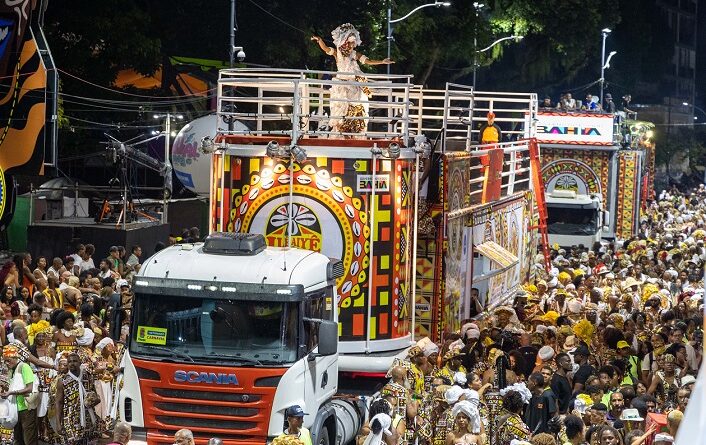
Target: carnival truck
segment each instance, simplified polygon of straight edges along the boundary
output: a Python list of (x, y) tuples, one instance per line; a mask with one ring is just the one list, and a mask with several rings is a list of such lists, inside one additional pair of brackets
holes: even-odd
[(570, 247), (576, 245), (582, 245), (586, 247), (590, 247), (601, 241), (603, 229), (609, 218), (608, 213), (603, 209), (600, 196), (596, 194), (580, 195), (572, 190), (555, 190), (546, 194), (548, 242), (552, 245), (557, 244), (563, 247)]
[(125, 363), (125, 383), (121, 392), (121, 417), (133, 425), (148, 443), (172, 443), (175, 428), (191, 428), (200, 442), (211, 437), (219, 437), (228, 443), (263, 444), (282, 432), (285, 426), (284, 410), (292, 404), (308, 407), (307, 422), (316, 444), (348, 443), (359, 428), (364, 409), (361, 400), (354, 398), (334, 398), (338, 389), (338, 332), (335, 279), (342, 275), (342, 262), (312, 251), (266, 247), (264, 236), (255, 234), (211, 233), (203, 243), (177, 245), (161, 251), (147, 261), (135, 282), (134, 326)]
[[(363, 132), (348, 135), (332, 130), (329, 92), (332, 82), (357, 87), (358, 81), (331, 80), (335, 73), (283, 70), (234, 69), (221, 71), (217, 135), (203, 140), (200, 149), (211, 157), (209, 234), (203, 242), (171, 246), (146, 260), (136, 278), (129, 345), (123, 364), (125, 371), (118, 412), (148, 444), (170, 443), (179, 428), (191, 428), (199, 445), (216, 436), (231, 444), (266, 444), (285, 429), (285, 408), (297, 404), (305, 410), (304, 422), (316, 444), (347, 444), (365, 420), (367, 397), (379, 389), (391, 364), (422, 336), (441, 341), (469, 315), (472, 291), (480, 291), (485, 308), (507, 303), (532, 269), (535, 254), (533, 178), (540, 178), (536, 144), (532, 139), (467, 150), (474, 139), (467, 122), (496, 109), (501, 124), (523, 124), (525, 110), (536, 112), (536, 95), (481, 94), (467, 87), (450, 86), (440, 91), (425, 91), (410, 84), (409, 76), (368, 75), (365, 87), (370, 93)], [(470, 101), (476, 108), (460, 120), (458, 110), (466, 110)], [(504, 115), (500, 110), (522, 105), (522, 110)]]
[(552, 111), (544, 110), (536, 114), (536, 138), (540, 146), (542, 169), (542, 178), (545, 188), (549, 223), (548, 228), (550, 241), (566, 246), (583, 244), (587, 247), (601, 239), (626, 239), (636, 234), (639, 227), (640, 210), (650, 198), (649, 190), (654, 180), (654, 147), (650, 123), (626, 121), (623, 116), (605, 113)]

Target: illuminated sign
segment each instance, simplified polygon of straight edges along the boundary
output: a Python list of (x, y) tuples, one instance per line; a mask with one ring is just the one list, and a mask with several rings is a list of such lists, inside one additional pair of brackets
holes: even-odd
[(177, 370), (174, 374), (174, 381), (181, 383), (201, 383), (225, 385), (238, 385), (238, 381), (235, 374), (214, 373), (210, 373), (195, 371), (189, 371)]
[(575, 144), (582, 145), (602, 145), (606, 146), (613, 145), (613, 114), (606, 114), (542, 112), (537, 114), (536, 138), (541, 143)]

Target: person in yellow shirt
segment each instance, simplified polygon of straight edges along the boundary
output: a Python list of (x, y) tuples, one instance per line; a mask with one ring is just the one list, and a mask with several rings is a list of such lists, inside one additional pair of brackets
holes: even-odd
[(293, 405), (285, 410), (285, 417), (287, 418), (288, 426), (279, 437), (286, 436), (293, 436), (300, 440), (305, 445), (312, 445), (312, 440), (310, 432), (307, 428), (303, 426), (303, 419), (306, 414), (300, 405)]
[(479, 142), (482, 144), (496, 144), (502, 141), (502, 132), (499, 126), (495, 122), (495, 115), (491, 110), (487, 115), (487, 122), (480, 127), (479, 132)]

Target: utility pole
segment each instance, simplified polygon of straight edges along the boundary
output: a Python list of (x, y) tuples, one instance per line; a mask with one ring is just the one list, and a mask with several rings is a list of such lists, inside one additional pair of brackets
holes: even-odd
[(229, 49), (230, 63), (230, 68), (234, 68), (235, 50), (235, 46), (236, 8), (236, 0), (230, 0), (230, 45)]
[[(169, 172), (171, 172), (171, 169), (166, 168), (170, 163), (170, 150), (171, 128), (171, 113), (166, 113), (165, 133), (165, 175)], [(166, 190), (166, 186), (163, 191), (163, 209), (161, 223), (165, 224), (167, 223), (168, 203), (167, 188)], [(165, 176), (165, 184), (167, 180)]]

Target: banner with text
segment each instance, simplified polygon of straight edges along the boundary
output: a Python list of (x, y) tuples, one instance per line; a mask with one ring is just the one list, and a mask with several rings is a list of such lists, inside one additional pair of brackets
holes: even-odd
[(537, 117), (536, 138), (539, 143), (568, 144), (603, 146), (613, 145), (613, 114), (577, 113), (555, 112), (538, 112)]

